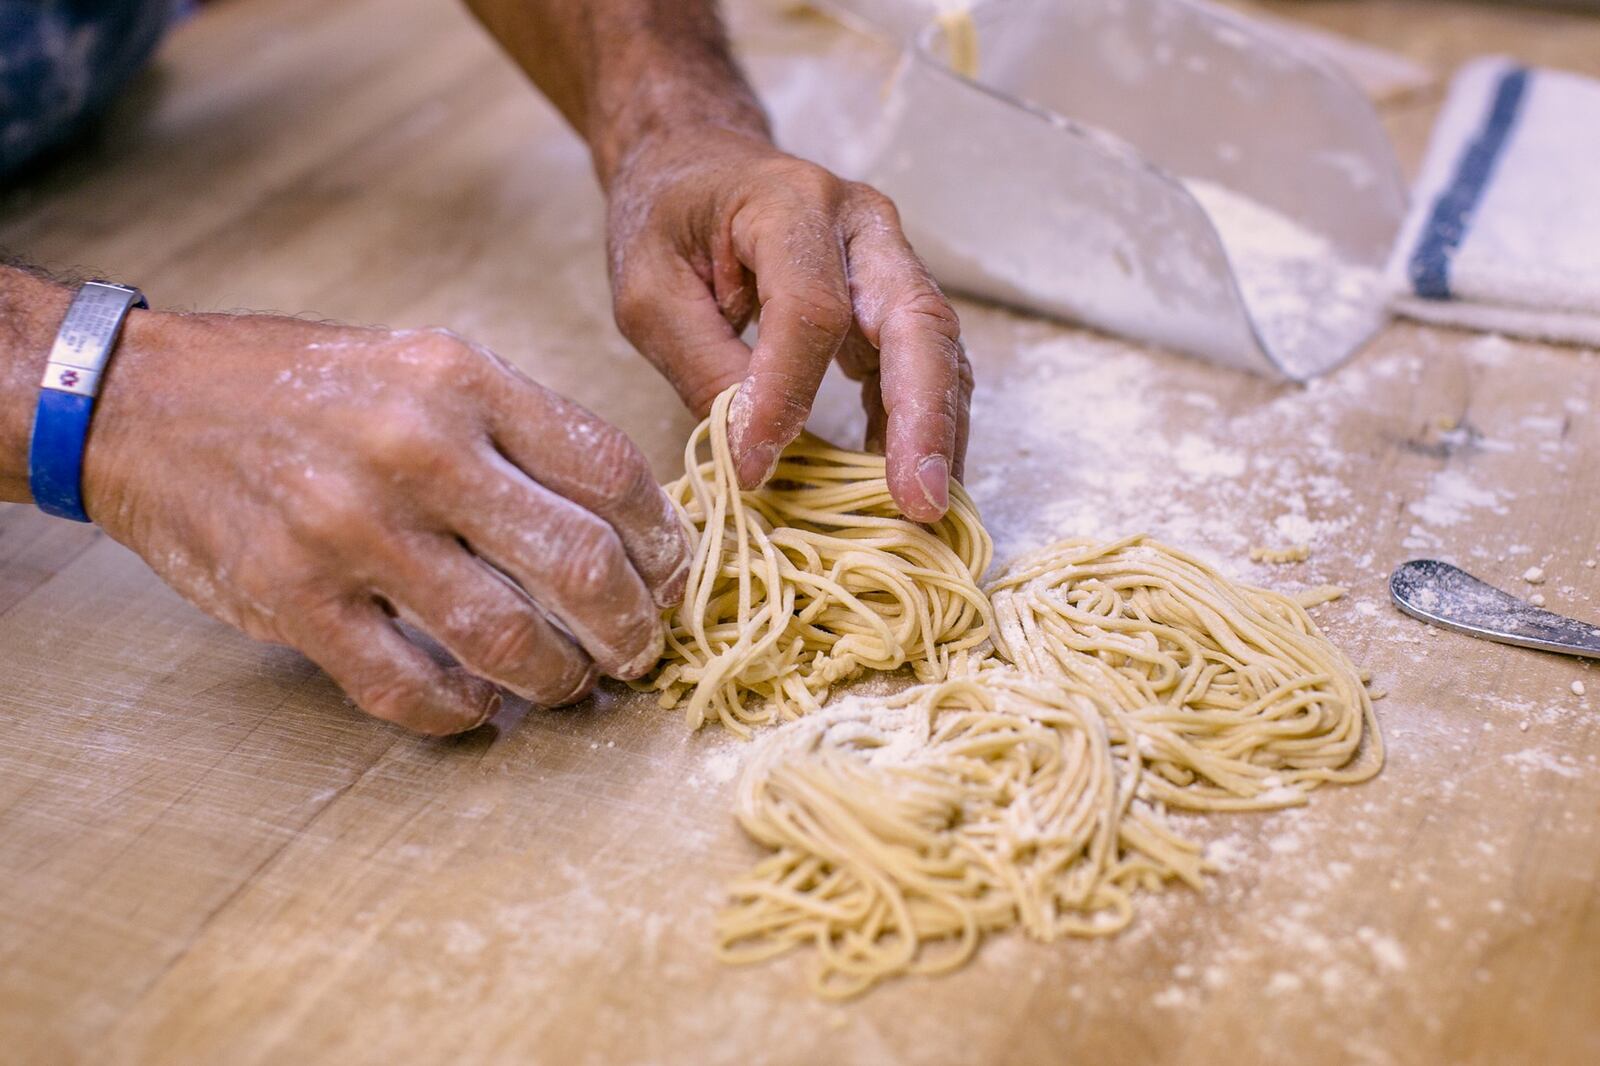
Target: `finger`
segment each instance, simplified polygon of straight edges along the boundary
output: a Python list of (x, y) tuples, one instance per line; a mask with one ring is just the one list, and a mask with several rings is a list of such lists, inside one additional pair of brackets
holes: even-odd
[(377, 591), (410, 623), (430, 635), (470, 672), (511, 690), (538, 707), (556, 707), (575, 702), (591, 692), (598, 673), (591, 659), (569, 638), (556, 629), (522, 591), (470, 554), (452, 539), (443, 538), (417, 546), (392, 560)]
[(442, 667), (402, 635), (374, 602), (338, 602), (289, 621), (290, 642), (325, 671), (365, 713), (420, 733), (440, 736), (463, 732), (486, 722), (500, 707), (500, 696), (493, 685), (462, 670)]
[(879, 371), (879, 353), (862, 332), (858, 324), (853, 324), (836, 358), (838, 364), (847, 377), (860, 383), (863, 409), (866, 415), (866, 428), (864, 438), (864, 449), (877, 454), (883, 454), (887, 415), (883, 408)]
[(688, 408), (701, 418), (707, 414), (716, 396), (745, 377), (751, 353), (736, 331), (749, 319), (751, 296), (742, 284), (725, 283), (719, 297), (713, 293), (685, 260), (668, 250), (640, 250), (619, 277), (614, 293), (614, 314), (620, 331), (672, 385)]
[(959, 349), (958, 373), (960, 388), (960, 394), (957, 410), (957, 421), (953, 469), (952, 476), (958, 481), (964, 481), (966, 460), (970, 436), (971, 409), (975, 380), (970, 361), (966, 353), (965, 345), (958, 341)]
[(618, 534), (609, 523), (571, 500), (533, 482), (496, 452), (482, 456), (475, 491), (451, 509), (452, 521), (473, 552), (512, 578), (546, 613), (558, 619), (605, 674), (628, 680), (642, 675), (658, 661), (664, 644), (664, 632), (658, 607), (630, 559)]
[[(741, 335), (754, 317), (757, 310), (757, 295), (754, 275), (733, 255), (730, 248), (728, 254), (729, 264), (718, 263), (713, 268), (713, 292), (721, 315), (736, 335)], [(748, 363), (748, 348), (745, 347), (745, 358)]]
[(889, 489), (905, 515), (923, 523), (940, 518), (948, 507), (949, 479), (958, 467), (960, 425), (971, 399), (963, 380), (970, 375), (959, 341), (959, 320), (901, 233), (892, 205), (877, 192), (859, 186), (850, 234), (849, 253), (856, 317), (864, 334), (879, 350), (882, 399), (887, 414), (886, 437)]
[[(694, 275), (703, 280), (713, 293), (720, 313), (736, 335), (742, 334), (757, 310), (757, 297), (754, 274), (738, 259), (729, 227), (720, 227), (712, 237), (709, 254), (693, 262), (677, 256), (680, 262), (686, 263)], [(743, 360), (748, 363), (748, 351), (746, 347)]]
[(499, 449), (517, 468), (550, 491), (569, 500), (609, 523), (658, 607), (674, 606), (682, 599), (690, 564), (690, 546), (677, 512), (657, 483), (644, 456), (625, 434), (577, 404), (539, 386), (508, 367), (492, 411), (491, 435)]
[(879, 374), (874, 371), (862, 378), (861, 387), (863, 408), (866, 414), (866, 426), (863, 445), (866, 451), (881, 455), (884, 454), (887, 428), (887, 414), (884, 407)]
[(860, 381), (867, 375), (876, 373), (879, 369), (879, 354), (877, 349), (866, 337), (857, 323), (853, 322), (836, 356), (835, 360), (845, 375), (851, 380)]
[(730, 411), (730, 438), (741, 486), (750, 490), (769, 478), (781, 451), (802, 431), (825, 372), (849, 332), (852, 316), (843, 245), (833, 216), (834, 205), (824, 197), (822, 204), (781, 212), (751, 208), (734, 219), (733, 234), (736, 253), (755, 273), (761, 310), (759, 334), (747, 375)]

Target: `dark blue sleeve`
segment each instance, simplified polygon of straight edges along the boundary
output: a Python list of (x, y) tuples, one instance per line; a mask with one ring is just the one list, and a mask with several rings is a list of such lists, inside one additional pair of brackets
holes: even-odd
[(149, 58), (163, 34), (184, 4), (182, 0), (0, 0), (0, 179), (43, 152), (64, 144), (100, 113)]

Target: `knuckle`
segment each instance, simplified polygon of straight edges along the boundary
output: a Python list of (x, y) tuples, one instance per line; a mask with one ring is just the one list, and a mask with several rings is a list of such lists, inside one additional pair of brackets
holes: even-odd
[(473, 649), (471, 666), (488, 677), (496, 680), (513, 681), (530, 676), (541, 656), (548, 632), (546, 627), (528, 615), (503, 619), (493, 626), (488, 636), (480, 639), (477, 647)]
[(463, 381), (471, 378), (481, 367), (483, 360), (479, 350), (460, 336), (449, 330), (441, 328), (431, 328), (407, 337), (405, 345), (405, 364), (409, 367), (417, 385), (424, 388), (442, 388), (460, 385)]
[(320, 545), (347, 544), (362, 540), (366, 535), (371, 519), (360, 498), (349, 486), (335, 486), (319, 480), (302, 489), (294, 507), (294, 522), (303, 538)]
[(918, 290), (891, 313), (890, 320), (899, 319), (923, 329), (930, 330), (954, 342), (959, 338), (961, 330), (959, 317), (947, 299), (936, 288), (929, 287)]
[(854, 317), (848, 295), (820, 282), (814, 282), (794, 292), (790, 298), (801, 321), (827, 338), (842, 340), (848, 333)]
[(873, 186), (858, 182), (852, 182), (849, 186), (849, 195), (859, 211), (869, 219), (896, 229), (900, 227), (899, 211), (891, 198)]
[(757, 228), (775, 234), (786, 234), (790, 239), (818, 237), (833, 231), (846, 195), (846, 184), (824, 168), (805, 161), (791, 159), (781, 162), (776, 169), (763, 172), (768, 179), (756, 185), (761, 191), (746, 204), (750, 220)]
[(597, 507), (609, 511), (621, 509), (658, 491), (653, 475), (643, 455), (628, 437), (619, 430), (608, 426), (598, 433), (590, 454), (593, 483), (592, 490)]
[(791, 171), (786, 177), (785, 185), (804, 200), (828, 207), (836, 206), (844, 190), (846, 184), (824, 167), (804, 161), (796, 161), (790, 164)]
[(608, 525), (586, 514), (580, 519), (573, 520), (562, 539), (564, 560), (557, 579), (565, 595), (578, 602), (587, 603), (602, 600), (616, 587), (618, 575), (625, 557), (620, 539)]
[(626, 277), (617, 279), (613, 296), (613, 316), (619, 330), (627, 340), (635, 341), (647, 332), (654, 317), (654, 301), (647, 287), (639, 284)]
[(358, 428), (359, 445), (369, 461), (384, 473), (411, 475), (424, 479), (435, 479), (447, 476), (459, 466), (461, 450), (444, 430), (427, 417), (420, 417), (415, 408), (396, 411), (377, 411)]

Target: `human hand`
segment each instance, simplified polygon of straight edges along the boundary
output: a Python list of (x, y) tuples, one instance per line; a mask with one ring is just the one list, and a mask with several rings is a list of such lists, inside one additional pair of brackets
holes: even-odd
[[(498, 684), (544, 707), (573, 702), (590, 691), (598, 673), (634, 679), (656, 663), (665, 640), (659, 611), (682, 598), (689, 552), (679, 520), (639, 452), (622, 433), (491, 356), (445, 332), (393, 333), (262, 316), (132, 314), (102, 390), (85, 460), (85, 500), (91, 517), (197, 606), (255, 638), (291, 645), (319, 664), (364, 711), (423, 733), (452, 734), (485, 722), (499, 706)], [(443, 667), (395, 627), (394, 615), (436, 639), (461, 665)]]
[[(758, 132), (699, 125), (659, 131), (641, 140), (608, 177), (610, 265), (617, 321), (624, 335), (665, 375), (695, 414), (704, 415), (724, 387), (743, 380), (729, 424), (741, 485), (752, 489), (772, 474), (779, 452), (800, 433), (830, 361), (861, 383), (869, 449), (887, 452), (889, 491), (912, 520), (934, 522), (948, 507), (948, 478), (962, 476), (972, 382), (955, 313), (907, 242), (892, 203), (882, 194), (779, 151)], [(738, 336), (757, 313), (761, 329), (753, 352)]]

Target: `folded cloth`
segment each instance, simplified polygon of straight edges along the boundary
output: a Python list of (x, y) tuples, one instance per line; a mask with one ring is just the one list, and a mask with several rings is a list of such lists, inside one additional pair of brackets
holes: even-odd
[(1398, 312), (1426, 321), (1560, 342), (1600, 346), (1600, 82), (1564, 72), (1524, 68), (1506, 58), (1483, 58), (1466, 65), (1454, 80), (1415, 187), (1412, 207), (1388, 270)]

